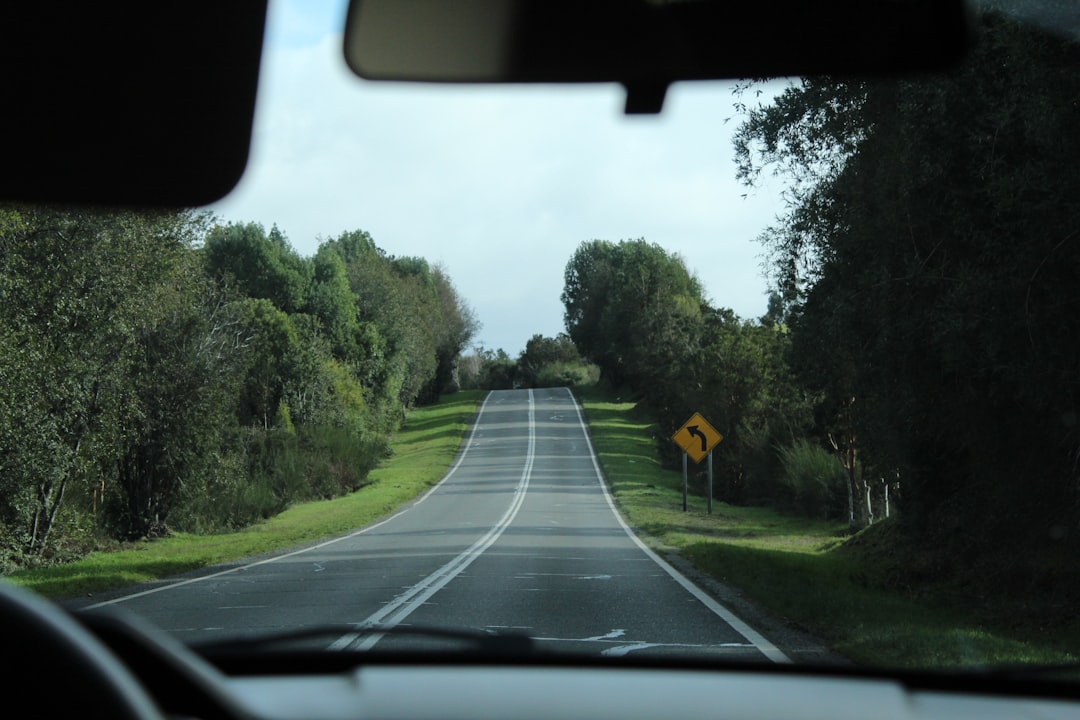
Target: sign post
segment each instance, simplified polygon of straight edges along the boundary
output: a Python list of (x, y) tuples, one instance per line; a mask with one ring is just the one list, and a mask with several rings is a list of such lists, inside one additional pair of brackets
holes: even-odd
[(710, 425), (700, 413), (695, 412), (672, 437), (673, 441), (683, 450), (683, 512), (687, 511), (687, 456), (691, 457), (699, 464), (707, 455), (709, 459), (708, 470), (708, 513), (712, 513), (712, 486), (713, 482), (712, 463), (712, 450), (724, 437)]
[(687, 469), (687, 453), (683, 451), (682, 458), (683, 491), (683, 506), (682, 508), (683, 512), (687, 512), (687, 492), (688, 488)]
[(708, 494), (707, 508), (708, 514), (712, 514), (713, 508), (713, 453), (711, 449), (708, 454), (708, 486), (707, 490)]

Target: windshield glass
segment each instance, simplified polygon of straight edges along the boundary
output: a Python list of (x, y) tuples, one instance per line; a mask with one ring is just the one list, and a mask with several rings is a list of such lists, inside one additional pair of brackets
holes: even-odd
[(1078, 14), (1070, 3), (979, 3), (969, 57), (950, 73), (889, 79), (813, 78), (676, 84), (658, 116), (625, 117), (618, 86), (444, 86), (367, 83), (349, 73), (341, 51), (346, 2), (271, 2), (250, 164), (236, 191), (210, 207), (160, 212), (4, 204), (0, 209), (0, 560), (8, 578), (76, 608), (119, 607), (194, 645), (300, 631), (303, 645), (337, 650), (440, 648), (477, 637), (417, 632), (425, 627), (526, 635), (542, 650), (589, 655), (947, 669), (1076, 661), (1080, 491), (1080, 175)]

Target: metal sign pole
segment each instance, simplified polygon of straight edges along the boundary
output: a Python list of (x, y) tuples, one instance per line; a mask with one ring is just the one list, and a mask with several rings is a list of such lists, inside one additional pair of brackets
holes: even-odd
[(685, 451), (682, 455), (683, 485), (683, 512), (687, 511), (687, 454)]
[(713, 508), (713, 452), (710, 450), (708, 454), (708, 501), (707, 505), (708, 509), (708, 514), (712, 514)]

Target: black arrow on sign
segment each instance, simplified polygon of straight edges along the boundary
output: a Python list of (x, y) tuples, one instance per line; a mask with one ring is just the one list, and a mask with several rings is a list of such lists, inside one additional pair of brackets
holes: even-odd
[(701, 452), (703, 453), (707, 452), (707, 439), (705, 434), (699, 430), (698, 425), (690, 425), (686, 427), (688, 432), (691, 436), (696, 436), (700, 438), (701, 446)]

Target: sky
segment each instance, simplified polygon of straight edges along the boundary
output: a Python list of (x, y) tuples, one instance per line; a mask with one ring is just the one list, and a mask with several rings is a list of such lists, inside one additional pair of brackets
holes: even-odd
[(482, 326), (472, 344), (517, 355), (534, 333), (553, 337), (564, 330), (561, 294), (566, 264), (582, 241), (644, 238), (680, 255), (701, 281), (712, 304), (733, 309), (742, 318), (757, 318), (767, 309), (767, 287), (758, 237), (781, 210), (776, 188), (747, 189), (736, 180), (731, 137), (738, 124), (730, 82), (686, 83), (672, 87), (660, 116), (623, 116), (624, 91), (615, 85), (554, 86), (459, 86), (368, 82), (355, 76), (346, 68), (341, 47), (347, 0), (271, 0), (249, 167), (234, 192), (209, 207), (221, 220), (277, 225), (300, 255), (312, 255), (320, 242), (351, 230), (366, 230), (390, 256), (421, 256), (444, 267)]

